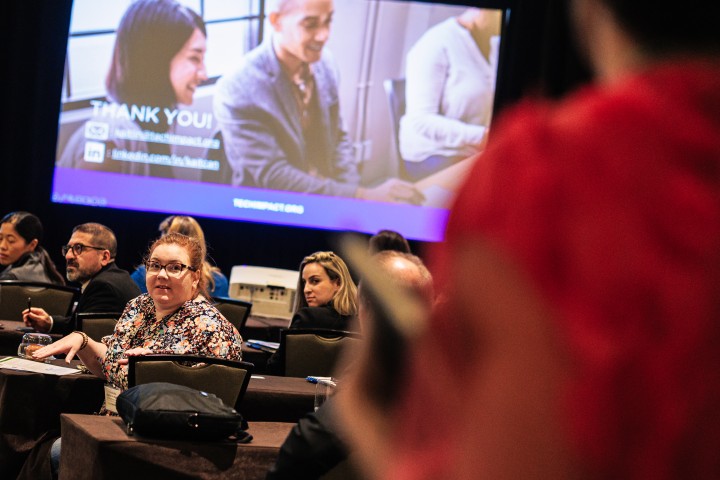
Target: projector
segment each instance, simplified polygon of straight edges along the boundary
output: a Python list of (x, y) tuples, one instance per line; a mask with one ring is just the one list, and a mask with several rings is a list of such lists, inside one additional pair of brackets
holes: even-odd
[(253, 316), (280, 318), (291, 320), (293, 314), (297, 283), (299, 275), (298, 271), (255, 266), (242, 266), (233, 266), (231, 271), (229, 291), (229, 297), (251, 302), (253, 306), (251, 312)]

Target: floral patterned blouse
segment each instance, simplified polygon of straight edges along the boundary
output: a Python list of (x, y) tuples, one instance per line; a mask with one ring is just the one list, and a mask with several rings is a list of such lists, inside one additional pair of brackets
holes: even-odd
[(156, 318), (154, 302), (148, 294), (143, 294), (129, 302), (112, 335), (104, 337), (102, 341), (107, 347), (107, 352), (101, 362), (106, 380), (122, 390), (128, 389), (127, 366), (118, 365), (118, 360), (124, 357), (124, 352), (132, 348), (141, 347), (147, 348), (158, 354), (188, 354), (224, 358), (232, 360), (241, 360), (241, 351), (242, 339), (236, 328), (223, 317), (221, 313), (202, 296), (184, 303), (179, 310), (161, 319)]

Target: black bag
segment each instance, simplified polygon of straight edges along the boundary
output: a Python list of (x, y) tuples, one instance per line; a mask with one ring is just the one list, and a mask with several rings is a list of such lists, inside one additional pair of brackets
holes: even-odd
[(123, 392), (117, 397), (116, 404), (117, 411), (127, 426), (129, 434), (137, 433), (144, 436), (179, 439), (202, 440), (222, 440), (233, 436), (236, 441), (246, 443), (252, 441), (252, 436), (245, 431), (248, 427), (247, 423), (237, 411), (225, 404), (215, 395), (179, 385), (162, 382), (155, 382), (135, 386)]

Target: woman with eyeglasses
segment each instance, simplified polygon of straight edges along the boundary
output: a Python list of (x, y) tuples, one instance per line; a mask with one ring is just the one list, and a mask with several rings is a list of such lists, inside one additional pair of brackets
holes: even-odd
[[(356, 324), (353, 320), (357, 313), (357, 288), (344, 261), (339, 256), (332, 252), (320, 251), (305, 257), (300, 265), (294, 313), (290, 326), (291, 329), (308, 328), (321, 328), (347, 331), (356, 329)], [(267, 372), (275, 374), (282, 373), (282, 363), (283, 353), (278, 350), (267, 362)]]
[[(76, 355), (92, 373), (106, 380), (118, 393), (128, 388), (127, 367), (129, 356), (152, 354), (185, 354), (241, 360), (241, 338), (238, 332), (207, 299), (206, 282), (201, 269), (205, 251), (198, 240), (178, 233), (171, 233), (161, 237), (153, 243), (146, 258), (146, 281), (148, 292), (135, 298), (128, 303), (111, 336), (104, 337), (101, 342), (94, 341), (83, 332), (75, 331), (60, 340), (33, 353), (33, 358), (42, 359), (61, 353), (66, 354), (66, 361), (70, 362)], [(59, 439), (53, 443), (50, 454), (52, 468), (55, 473), (59, 466), (61, 443)], [(106, 403), (101, 413), (113, 412)]]
[(238, 332), (207, 299), (206, 284), (201, 268), (204, 259), (202, 246), (197, 240), (178, 233), (171, 233), (156, 240), (151, 247), (145, 263), (147, 272), (146, 281), (148, 292), (130, 301), (117, 324), (114, 333), (98, 342), (88, 338), (83, 332), (73, 332), (62, 339), (34, 353), (34, 357), (40, 359), (60, 353), (65, 354), (68, 362), (77, 355), (91, 372), (104, 379), (121, 391), (127, 388), (127, 357), (154, 353), (173, 354), (189, 354), (240, 360), (242, 340)]
[[(229, 283), (227, 278), (218, 267), (214, 266), (208, 259), (206, 242), (204, 233), (197, 220), (190, 216), (173, 215), (164, 219), (159, 226), (159, 230), (162, 236), (173, 232), (180, 233), (197, 239), (205, 250), (205, 259), (202, 266), (203, 274), (207, 280), (207, 292), (214, 297), (229, 297)], [(137, 267), (135, 271), (130, 275), (143, 293), (148, 292), (145, 284), (146, 272), (145, 264)]]
[(64, 280), (49, 255), (41, 245), (43, 234), (43, 227), (38, 217), (28, 212), (16, 211), (5, 215), (0, 222), (0, 267), (5, 267), (0, 273), (0, 280), (14, 280), (53, 283), (63, 285)]

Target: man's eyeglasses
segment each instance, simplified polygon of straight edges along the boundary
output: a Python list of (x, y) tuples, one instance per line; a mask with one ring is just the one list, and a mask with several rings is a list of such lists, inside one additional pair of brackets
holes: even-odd
[(162, 269), (165, 269), (167, 275), (174, 277), (180, 277), (186, 268), (187, 269), (194, 272), (198, 270), (196, 267), (189, 266), (178, 262), (171, 262), (164, 265), (152, 260), (145, 263), (147, 273), (155, 275), (159, 274)]
[(74, 255), (77, 256), (81, 255), (86, 249), (91, 249), (103, 251), (108, 249), (105, 248), (85, 245), (80, 243), (77, 243), (72, 245), (65, 245), (61, 247), (62, 255), (66, 256), (68, 252), (72, 250)]

